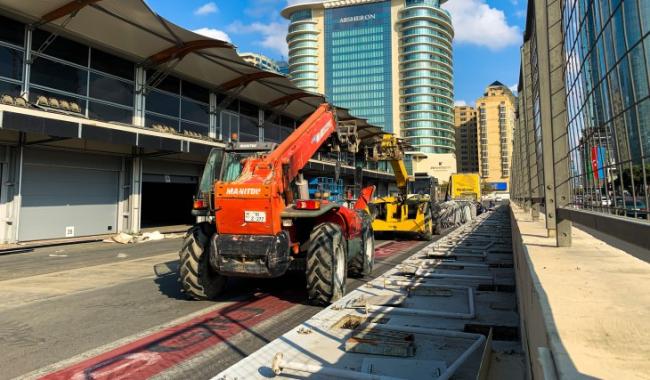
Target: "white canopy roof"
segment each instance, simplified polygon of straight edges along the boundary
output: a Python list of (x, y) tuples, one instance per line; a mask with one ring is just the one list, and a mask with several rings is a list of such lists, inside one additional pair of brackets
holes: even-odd
[[(203, 36), (174, 24), (158, 15), (142, 0), (0, 0), (0, 9), (37, 26), (112, 52), (152, 69), (173, 66), (172, 74), (222, 92), (238, 91), (237, 97), (277, 110), (294, 118), (300, 120), (312, 113), (320, 104), (326, 101), (322, 94), (307, 92), (295, 86), (287, 77), (258, 69), (241, 59), (232, 44)], [(337, 108), (339, 120), (354, 121), (359, 128), (362, 139), (380, 135), (381, 129), (351, 115), (347, 109)]]

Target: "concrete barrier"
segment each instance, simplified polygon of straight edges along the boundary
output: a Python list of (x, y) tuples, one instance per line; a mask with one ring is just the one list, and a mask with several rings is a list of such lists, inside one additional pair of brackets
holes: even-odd
[(549, 237), (543, 219), (534, 222), (528, 213), (511, 204), (511, 228), (522, 345), (527, 357), (529, 379), (647, 379), (650, 372), (650, 290), (650, 264), (633, 256), (638, 253), (619, 249), (575, 226), (572, 247), (555, 247), (555, 237)]

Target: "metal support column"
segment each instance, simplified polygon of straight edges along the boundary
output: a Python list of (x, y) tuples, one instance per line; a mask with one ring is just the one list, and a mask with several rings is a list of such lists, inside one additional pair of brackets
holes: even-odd
[(145, 111), (146, 97), (145, 93), (146, 79), (146, 71), (142, 66), (136, 67), (135, 79), (135, 83), (134, 102), (135, 108), (132, 123), (136, 126), (145, 127)]
[(522, 68), (523, 94), (519, 94), (526, 99), (524, 107), (525, 137), (526, 135), (526, 163), (529, 173), (529, 194), (531, 205), (531, 215), (533, 222), (539, 219), (541, 201), (539, 169), (538, 164), (538, 154), (537, 150), (538, 146), (535, 131), (534, 106), (534, 101), (532, 87), (531, 56), (531, 52), (530, 41), (526, 41), (523, 46), (522, 51)]
[[(130, 232), (133, 234), (139, 233), (141, 226), (141, 204), (142, 182), (142, 157), (136, 154), (135, 153), (132, 159), (131, 180), (131, 191), (129, 203), (130, 209), (129, 213), (130, 219)], [(140, 150), (140, 148), (135, 148), (136, 150)]]
[(209, 137), (215, 139), (220, 137), (220, 132), (218, 131), (220, 127), (219, 122), (219, 115), (217, 111), (217, 97), (214, 92), (210, 92), (209, 98), (210, 106), (209, 105), (210, 113), (210, 124)]
[[(523, 166), (523, 161), (521, 155), (523, 142), (522, 139), (522, 131), (520, 119), (518, 117), (518, 122), (515, 129), (513, 139), (513, 169), (516, 173), (516, 178), (514, 185), (516, 186), (515, 191), (518, 204), (526, 211), (528, 211), (528, 205), (523, 193), (522, 190), (525, 179), (525, 169)], [(519, 111), (520, 104), (522, 101), (521, 96), (518, 100), (517, 108)]]
[(263, 142), (265, 138), (264, 133), (265, 113), (266, 112), (262, 109), (258, 109), (258, 140), (259, 142)]
[(546, 225), (550, 236), (556, 236), (556, 242), (558, 246), (571, 246), (571, 222), (567, 220), (557, 221), (557, 210), (569, 203), (569, 184), (568, 147), (566, 113), (566, 98), (564, 76), (564, 60), (561, 12), (561, 0), (535, 0), (537, 53), (539, 73), (539, 96), (542, 136)]
[(25, 48), (24, 52), (23, 75), (23, 80), (22, 84), (21, 95), (25, 100), (25, 101), (29, 101), (30, 85), (31, 72), (32, 62), (32, 50), (33, 30), (31, 26), (27, 26), (25, 29)]

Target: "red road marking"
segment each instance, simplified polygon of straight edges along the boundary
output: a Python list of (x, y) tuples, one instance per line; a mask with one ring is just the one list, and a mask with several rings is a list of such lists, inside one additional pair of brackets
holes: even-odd
[[(243, 330), (247, 329), (296, 305), (296, 302), (267, 295), (253, 300), (240, 302), (208, 313), (178, 325), (167, 328), (143, 338), (44, 376), (40, 379), (47, 380), (72, 379), (76, 380), (99, 379), (147, 379), (190, 358), (207, 349), (222, 343)], [(375, 257), (379, 259), (385, 258), (409, 249), (420, 243), (419, 241), (390, 242), (375, 250)]]
[(376, 248), (375, 253), (375, 258), (383, 258), (391, 256), (397, 253), (400, 253), (408, 250), (416, 245), (422, 243), (419, 241), (396, 241), (382, 246), (378, 248)]
[(267, 295), (255, 300), (240, 302), (195, 318), (187, 322), (160, 331), (131, 343), (104, 353), (40, 378), (49, 380), (58, 379), (145, 379), (153, 376), (215, 345), (227, 340), (236, 334), (288, 309), (296, 303)]

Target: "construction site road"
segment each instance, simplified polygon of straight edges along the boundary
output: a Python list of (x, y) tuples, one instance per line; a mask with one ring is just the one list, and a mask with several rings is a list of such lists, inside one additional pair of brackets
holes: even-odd
[[(218, 301), (192, 301), (181, 292), (177, 280), (179, 237), (137, 244), (92, 243), (42, 248), (24, 253), (0, 255), (0, 369), (0, 379), (23, 378), (67, 379), (74, 378), (142, 379), (156, 377), (173, 378), (209, 378), (319, 312), (322, 308), (306, 304), (305, 282), (302, 276), (290, 275), (270, 280), (230, 279), (227, 293)], [(387, 271), (425, 243), (421, 241), (376, 241), (375, 277)], [(348, 289), (354, 289), (370, 279), (348, 279)]]

